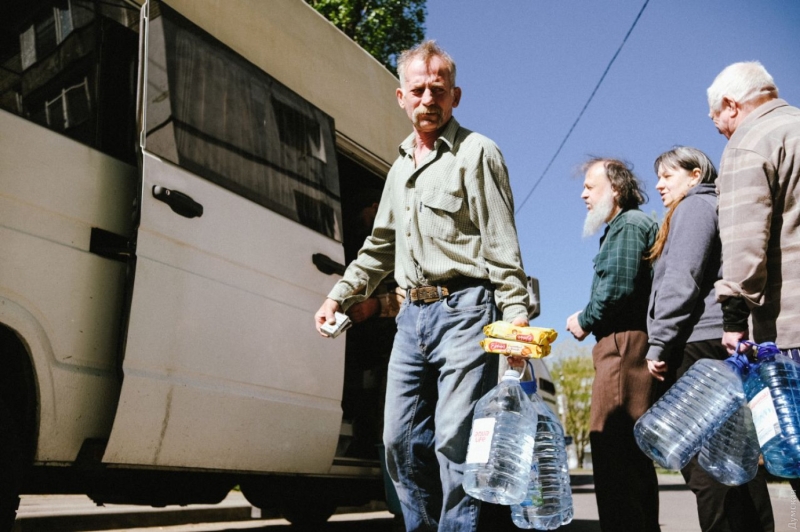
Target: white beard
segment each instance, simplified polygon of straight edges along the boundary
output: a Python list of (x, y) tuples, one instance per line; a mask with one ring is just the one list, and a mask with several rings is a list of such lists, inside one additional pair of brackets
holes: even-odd
[(600, 228), (604, 225), (611, 215), (615, 207), (615, 203), (613, 193), (609, 192), (606, 196), (587, 213), (584, 224), (583, 231), (583, 237), (585, 238), (596, 234)]

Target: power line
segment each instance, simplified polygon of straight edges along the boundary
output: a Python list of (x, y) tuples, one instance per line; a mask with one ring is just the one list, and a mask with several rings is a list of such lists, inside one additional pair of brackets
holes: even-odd
[(611, 59), (597, 84), (574, 122), (544, 170), (531, 189), (517, 208), (515, 214), (519, 213), (548, 171), (566, 143), (575, 128), (597, 92), (613, 64), (638, 22), (650, 0), (645, 0), (643, 5), (638, 14), (619, 47)]

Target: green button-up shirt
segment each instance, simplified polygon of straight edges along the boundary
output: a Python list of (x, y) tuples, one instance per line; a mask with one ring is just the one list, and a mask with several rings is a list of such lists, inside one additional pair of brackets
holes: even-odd
[(652, 279), (652, 270), (644, 256), (654, 243), (658, 228), (657, 223), (638, 209), (631, 209), (620, 213), (610, 221), (600, 242), (600, 250), (594, 260), (594, 273), (590, 301), (578, 317), (579, 324), (584, 331), (593, 332), (596, 337), (600, 338), (612, 332), (631, 330), (646, 330), (646, 318)]
[(425, 285), (446, 284), (446, 280), (461, 276), (490, 280), (495, 288), (495, 298), (504, 319), (509, 321), (520, 315), (527, 315), (529, 300), (513, 214), (513, 200), (506, 167), (501, 152), (491, 139), (461, 127), (455, 119), (451, 118), (431, 151), (418, 166), (414, 160), (414, 134), (410, 135), (399, 147), (400, 155), (389, 172), (371, 236), (367, 238), (356, 260), (349, 265), (343, 277), (327, 296), (346, 308), (370, 295), (383, 278), (393, 271), (398, 285), (405, 289)]

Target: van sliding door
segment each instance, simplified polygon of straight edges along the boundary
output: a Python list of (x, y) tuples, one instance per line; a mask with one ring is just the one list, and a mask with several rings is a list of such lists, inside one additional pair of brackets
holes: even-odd
[(345, 342), (322, 339), (313, 328), (313, 315), (336, 278), (321, 272), (311, 261), (314, 254), (342, 263), (340, 200), (332, 119), (162, 3), (148, 2), (143, 9), (144, 54), (140, 98), (142, 109), (141, 191), (134, 281), (124, 361), (122, 390), (112, 432), (103, 460), (107, 463), (273, 472), (325, 473), (331, 466), (340, 429)]

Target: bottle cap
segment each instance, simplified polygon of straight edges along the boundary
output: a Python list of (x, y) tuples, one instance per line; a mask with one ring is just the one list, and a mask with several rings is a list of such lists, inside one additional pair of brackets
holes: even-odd
[(508, 380), (512, 379), (519, 380), (520, 378), (520, 374), (516, 370), (510, 369), (506, 370), (502, 378), (504, 380)]

